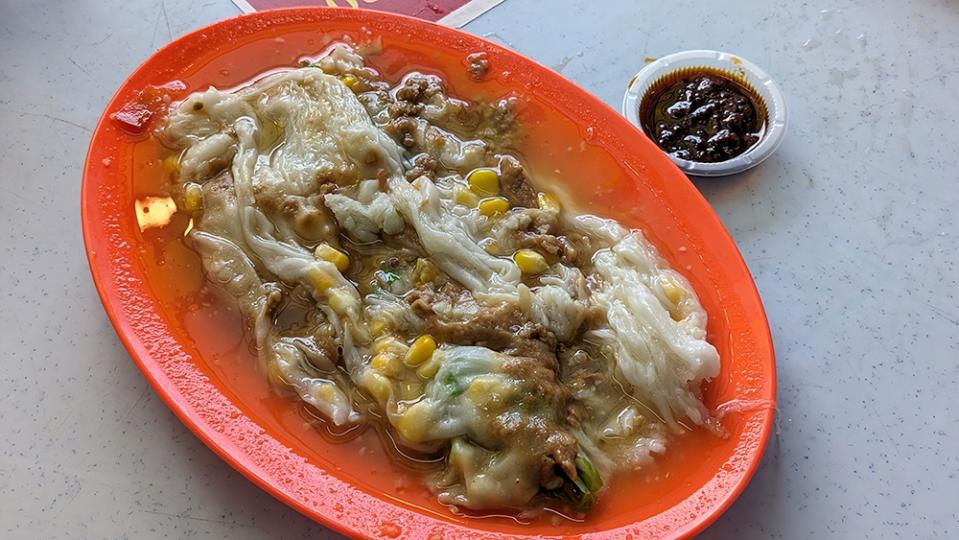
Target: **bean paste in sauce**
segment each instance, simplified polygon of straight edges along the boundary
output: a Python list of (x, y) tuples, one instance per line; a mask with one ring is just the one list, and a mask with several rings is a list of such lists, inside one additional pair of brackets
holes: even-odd
[(766, 109), (762, 99), (748, 86), (717, 70), (700, 68), (663, 79), (649, 90), (640, 105), (640, 117), (644, 130), (662, 150), (676, 157), (697, 162), (711, 163), (726, 161), (747, 151), (761, 139), (766, 125)]

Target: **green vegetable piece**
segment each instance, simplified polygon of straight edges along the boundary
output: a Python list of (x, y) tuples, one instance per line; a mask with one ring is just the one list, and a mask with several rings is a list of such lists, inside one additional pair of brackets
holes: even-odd
[(583, 483), (589, 492), (596, 493), (602, 488), (603, 484), (602, 478), (589, 459), (584, 454), (578, 454), (575, 461), (579, 478)]
[(376, 279), (378, 280), (382, 287), (388, 290), (392, 290), (394, 284), (400, 281), (400, 276), (393, 272), (386, 270), (378, 270), (376, 273)]
[(575, 460), (577, 474), (575, 479), (570, 477), (563, 472), (566, 480), (560, 488), (547, 492), (547, 495), (561, 500), (574, 509), (580, 511), (585, 511), (592, 507), (596, 500), (596, 495), (603, 485), (603, 481), (600, 475), (591, 462), (584, 454), (578, 454)]
[(446, 372), (442, 379), (442, 383), (448, 388), (448, 393), (450, 397), (457, 397), (465, 392), (465, 388), (452, 372)]

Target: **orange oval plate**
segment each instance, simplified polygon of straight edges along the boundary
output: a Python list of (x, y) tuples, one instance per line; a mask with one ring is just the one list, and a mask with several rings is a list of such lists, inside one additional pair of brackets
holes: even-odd
[[(750, 275), (731, 238), (705, 200), (669, 159), (616, 112), (556, 73), (512, 51), (469, 34), (413, 19), (364, 10), (298, 8), (257, 13), (223, 21), (181, 37), (156, 53), (127, 79), (109, 104), (93, 136), (85, 166), (82, 191), (82, 218), (86, 248), (95, 283), (110, 318), (131, 356), (166, 403), (199, 438), (245, 476), (296, 510), (341, 532), (362, 537), (483, 538), (499, 534), (520, 536), (579, 535), (586, 538), (685, 537), (703, 529), (733, 502), (757, 467), (772, 425), (776, 377), (771, 339), (761, 302)], [(358, 42), (377, 40), (384, 50), (370, 60), (385, 77), (394, 79), (413, 69), (443, 75), (453, 96), (493, 99), (514, 95), (527, 134), (524, 155), (540, 185), (559, 185), (587, 210), (642, 228), (667, 260), (691, 280), (709, 315), (708, 337), (721, 353), (722, 374), (705, 388), (706, 404), (712, 408), (738, 399), (761, 406), (732, 407), (722, 421), (730, 434), (726, 439), (688, 435), (670, 449), (649, 472), (650, 481), (615, 482), (583, 523), (555, 518), (521, 524), (504, 517), (477, 519), (454, 515), (434, 501), (413, 474), (370, 455), (379, 445), (371, 435), (343, 445), (319, 434), (290, 401), (271, 395), (242, 345), (217, 343), (219, 334), (203, 330), (195, 295), (201, 278), (191, 254), (177, 242), (162, 244), (162, 237), (181, 234), (185, 224), (173, 222), (163, 231), (139, 229), (135, 211), (136, 200), (152, 193), (162, 196), (160, 152), (146, 137), (131, 137), (110, 117), (148, 86), (181, 80), (187, 93), (210, 86), (233, 87), (269, 69), (295, 65), (301, 58), (320, 55), (329, 42), (348, 36)], [(484, 81), (468, 77), (466, 55), (485, 51), (492, 69)]]

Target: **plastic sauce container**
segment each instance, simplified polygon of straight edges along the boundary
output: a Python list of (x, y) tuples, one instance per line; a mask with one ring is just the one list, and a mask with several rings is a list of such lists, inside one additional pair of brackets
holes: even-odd
[(742, 58), (728, 53), (708, 50), (691, 50), (668, 55), (651, 62), (638, 72), (629, 83), (622, 103), (622, 114), (649, 137), (654, 140), (653, 134), (648, 133), (640, 117), (640, 109), (645, 99), (651, 98), (652, 91), (665, 80), (687, 71), (694, 72), (698, 68), (708, 72), (717, 72), (751, 90), (754, 96), (762, 102), (756, 114), (765, 114), (765, 126), (758, 141), (742, 153), (724, 161), (702, 162), (681, 158), (667, 152), (671, 160), (681, 169), (689, 175), (712, 177), (735, 174), (746, 170), (760, 163), (774, 153), (784, 139), (787, 123), (787, 110), (784, 97), (778, 86), (761, 68)]

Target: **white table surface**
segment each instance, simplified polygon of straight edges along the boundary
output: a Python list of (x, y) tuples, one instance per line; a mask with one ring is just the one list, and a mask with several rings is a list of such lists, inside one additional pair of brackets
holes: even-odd
[[(851, 8), (828, 2), (710, 1), (647, 1), (509, 0), (466, 28), (506, 44), (554, 68), (617, 108), (626, 83), (645, 58), (696, 47), (731, 51), (757, 62), (782, 83), (792, 118), (785, 144), (766, 164), (738, 177), (697, 182), (737, 241), (759, 285), (778, 351), (779, 423), (757, 475), (739, 500), (703, 537), (708, 538), (834, 538), (955, 537), (959, 532), (959, 398), (959, 319), (956, 206), (959, 201), (959, 3), (949, 0), (866, 0)], [(82, 247), (78, 204), (82, 163), (91, 131), (109, 97), (127, 74), (169, 39), (237, 11), (229, 1), (144, 0), (44, 1), (0, 0), (0, 434), (0, 538), (324, 538), (336, 536), (271, 498), (226, 465), (185, 429), (148, 386), (119, 343), (94, 291)]]

